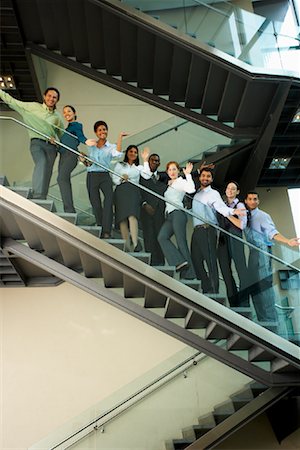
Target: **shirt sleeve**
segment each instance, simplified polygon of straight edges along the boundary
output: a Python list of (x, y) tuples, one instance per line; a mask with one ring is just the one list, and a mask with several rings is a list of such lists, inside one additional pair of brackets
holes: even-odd
[(78, 138), (79, 142), (83, 143), (83, 144), (85, 143), (87, 139), (84, 134), (83, 131), (83, 127), (81, 123), (78, 123), (75, 130), (77, 138)]
[(234, 209), (227, 206), (222, 199), (220, 195), (217, 191), (213, 190), (213, 195), (211, 200), (209, 200), (208, 205), (215, 209), (216, 211), (225, 217), (228, 217), (234, 215)]
[(145, 161), (143, 166), (140, 166), (143, 168), (140, 171), (140, 175), (145, 179), (150, 179), (152, 175), (148, 161)]
[(22, 115), (26, 112), (31, 112), (33, 108), (34, 104), (34, 102), (23, 102), (19, 100), (16, 99), (7, 93), (0, 89), (0, 96), (1, 100), (14, 110), (20, 114)]
[(195, 185), (193, 180), (191, 174), (187, 174), (185, 179), (181, 178), (183, 177), (179, 177), (176, 181), (177, 181), (174, 187), (176, 190), (185, 192), (190, 194), (195, 192)]
[(123, 152), (119, 152), (117, 149), (117, 148), (116, 144), (112, 144), (111, 147), (111, 154), (113, 158), (121, 158), (123, 156)]
[(266, 213), (265, 214), (265, 219), (263, 225), (262, 224), (263, 231), (268, 237), (271, 241), (273, 239), (275, 235), (279, 233), (275, 226), (275, 225), (270, 215)]
[(247, 223), (247, 217), (246, 208), (244, 204), (245, 203), (239, 202), (238, 203), (236, 207), (238, 209), (245, 209), (245, 215), (243, 216), (238, 216), (238, 217), (241, 222), (241, 228), (243, 231), (246, 227)]
[(124, 165), (117, 163), (114, 168), (114, 172), (112, 175), (112, 180), (113, 182), (116, 186), (121, 184), (122, 183), (122, 179), (117, 175), (121, 175), (125, 173), (126, 171)]

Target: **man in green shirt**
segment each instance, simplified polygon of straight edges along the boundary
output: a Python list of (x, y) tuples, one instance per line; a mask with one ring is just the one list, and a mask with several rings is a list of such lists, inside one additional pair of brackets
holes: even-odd
[(36, 129), (42, 133), (48, 136), (48, 139), (28, 129), (31, 140), (30, 147), (31, 154), (34, 162), (34, 167), (32, 179), (32, 186), (33, 198), (46, 199), (48, 192), (51, 177), (54, 163), (57, 155), (57, 149), (56, 145), (52, 143), (54, 139), (58, 140), (63, 135), (64, 129), (64, 124), (62, 116), (56, 110), (56, 105), (60, 97), (59, 91), (55, 88), (49, 86), (44, 93), (43, 98), (43, 103), (33, 102), (24, 102), (17, 100), (2, 90), (0, 90), (0, 97), (9, 107), (17, 112), (22, 116), (24, 123)]

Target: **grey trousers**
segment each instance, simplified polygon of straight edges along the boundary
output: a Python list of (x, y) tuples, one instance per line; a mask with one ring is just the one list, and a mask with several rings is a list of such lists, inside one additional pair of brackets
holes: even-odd
[(48, 192), (54, 164), (57, 154), (57, 147), (49, 142), (38, 138), (31, 139), (30, 149), (31, 153), (34, 163), (34, 168), (32, 178), (32, 185), (33, 197), (36, 198), (46, 199)]
[[(186, 261), (188, 262), (188, 268), (181, 272), (181, 278), (188, 278), (192, 279), (196, 277), (194, 270), (192, 261), (188, 247), (186, 237), (186, 230), (187, 216), (182, 210), (175, 210), (167, 215), (166, 219), (160, 230), (158, 237), (158, 241), (169, 265), (176, 266)], [(173, 235), (175, 235), (177, 247), (170, 240)]]
[(77, 155), (69, 151), (64, 151), (60, 156), (58, 168), (58, 174), (57, 181), (59, 186), (64, 207), (64, 211), (70, 213), (75, 213), (76, 211), (74, 207), (73, 200), (72, 188), (71, 183), (71, 173), (75, 168), (77, 164), (78, 160)]

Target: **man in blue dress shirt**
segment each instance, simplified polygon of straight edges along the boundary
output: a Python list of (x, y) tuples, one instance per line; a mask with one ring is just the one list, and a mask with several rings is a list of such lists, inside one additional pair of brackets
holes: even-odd
[(259, 195), (256, 191), (251, 191), (246, 194), (245, 202), (248, 212), (248, 223), (245, 232), (247, 241), (264, 251), (264, 253), (253, 248), (250, 248), (248, 267), (250, 292), (255, 309), (258, 321), (265, 322), (265, 326), (277, 323), (277, 315), (275, 305), (275, 293), (273, 288), (272, 275), (272, 259), (267, 255), (271, 253), (272, 241), (274, 240), (288, 245), (292, 247), (300, 245), (300, 238), (295, 238), (289, 239), (278, 232), (270, 215), (258, 208), (259, 204)]

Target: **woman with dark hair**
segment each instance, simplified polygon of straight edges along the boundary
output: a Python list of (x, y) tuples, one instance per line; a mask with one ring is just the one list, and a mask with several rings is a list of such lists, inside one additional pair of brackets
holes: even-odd
[[(58, 175), (57, 180), (60, 190), (63, 203), (64, 211), (70, 213), (75, 213), (76, 211), (74, 207), (71, 180), (71, 174), (78, 162), (78, 155), (60, 146), (59, 150), (60, 156), (58, 168)], [(80, 143), (92, 146), (97, 144), (95, 139), (87, 139), (84, 134), (82, 124), (78, 122), (75, 108), (69, 104), (63, 107), (63, 115), (68, 124), (68, 125), (60, 141), (63, 144), (78, 152), (78, 147)]]
[[(117, 144), (112, 144), (107, 140), (108, 128), (107, 123), (101, 120), (94, 123), (94, 131), (97, 137), (96, 145), (89, 147), (89, 159), (95, 161), (87, 166), (87, 188), (97, 225), (102, 226), (102, 230), (101, 237), (105, 239), (110, 238), (113, 218), (113, 192), (111, 176), (108, 170), (113, 159), (122, 157), (122, 141), (123, 137), (129, 134), (125, 132), (121, 132), (118, 137)], [(104, 200), (103, 209), (100, 194), (100, 189), (104, 196)], [(85, 162), (84, 155), (79, 160)]]
[(141, 196), (139, 188), (133, 184), (129, 183), (128, 180), (132, 181), (138, 184), (141, 175), (146, 178), (150, 177), (148, 162), (149, 151), (146, 147), (142, 153), (144, 165), (139, 165), (138, 147), (135, 145), (129, 145), (126, 150), (123, 162), (117, 163), (114, 169), (113, 182), (116, 186), (114, 195), (115, 211), (115, 223), (119, 226), (122, 237), (126, 242), (126, 249), (131, 250), (130, 236), (133, 244), (133, 251), (136, 252), (143, 250), (138, 239), (138, 221), (140, 217)]
[[(195, 192), (195, 185), (191, 175), (193, 164), (187, 162), (186, 167), (183, 171), (186, 178), (179, 177), (180, 167), (176, 161), (171, 161), (167, 163), (166, 170), (168, 177), (169, 175), (168, 187), (164, 194), (166, 201), (166, 219), (158, 235), (158, 240), (165, 257), (170, 265), (176, 267), (176, 271), (180, 273), (180, 278), (191, 279), (196, 278), (186, 238), (186, 232), (187, 216), (185, 212), (175, 206), (176, 205), (183, 207), (183, 199), (186, 193), (191, 194)], [(174, 245), (170, 238), (175, 235), (177, 247)]]
[[(248, 281), (246, 260), (244, 252), (244, 247), (243, 243), (232, 237), (227, 234), (221, 232), (219, 238), (217, 252), (219, 263), (224, 281), (226, 286), (227, 295), (230, 306), (235, 307), (249, 307), (249, 296), (247, 292), (247, 287)], [(246, 227), (247, 221), (247, 216), (229, 216), (228, 218), (218, 213), (218, 220), (220, 227), (232, 234), (242, 238), (242, 230)], [(225, 202), (228, 207), (235, 209), (245, 209), (244, 203), (240, 202), (237, 196), (240, 192), (240, 187), (236, 181), (231, 181), (226, 185), (225, 195), (226, 197)], [(239, 279), (239, 290), (232, 272), (232, 262), (234, 262), (236, 271)]]

